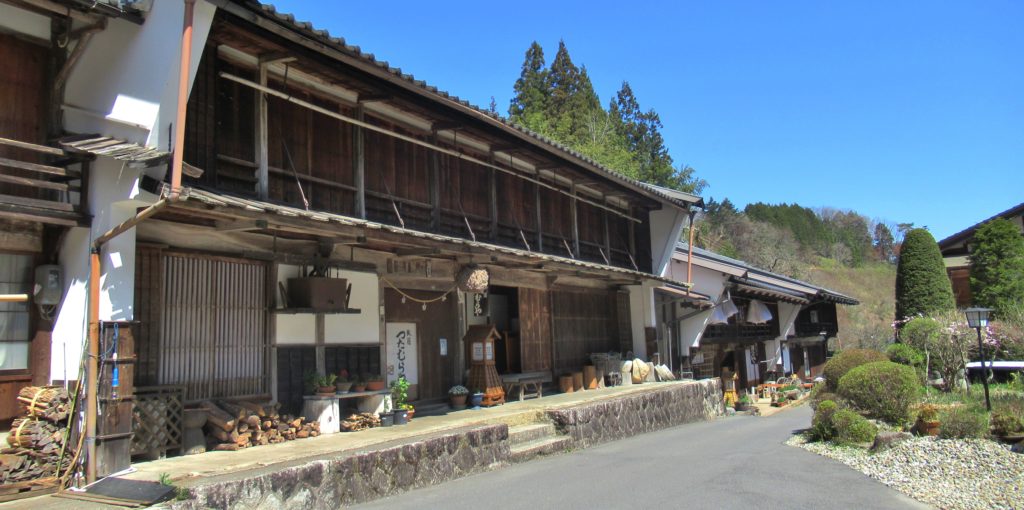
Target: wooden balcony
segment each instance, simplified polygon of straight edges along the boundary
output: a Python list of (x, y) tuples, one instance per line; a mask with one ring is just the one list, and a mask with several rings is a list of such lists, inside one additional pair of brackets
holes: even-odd
[(81, 226), (88, 225), (87, 191), (89, 158), (69, 153), (62, 149), (22, 141), (0, 138), (0, 216), (11, 219), (67, 226)]

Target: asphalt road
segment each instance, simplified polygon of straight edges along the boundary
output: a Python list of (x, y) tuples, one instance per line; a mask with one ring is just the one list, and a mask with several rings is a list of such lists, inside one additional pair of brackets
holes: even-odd
[(392, 510), (434, 508), (478, 510), (501, 509), (524, 509), (593, 510), (610, 508), (735, 509), (883, 509), (930, 508), (837, 462), (782, 443), (795, 431), (809, 425), (811, 413), (806, 405), (767, 417), (736, 416), (707, 422), (685, 425), (587, 449), (536, 460), (375, 501), (356, 508)]

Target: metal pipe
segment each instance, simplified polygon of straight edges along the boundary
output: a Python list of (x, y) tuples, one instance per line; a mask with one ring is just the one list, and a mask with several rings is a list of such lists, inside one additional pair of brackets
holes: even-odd
[(195, 0), (184, 0), (185, 11), (183, 25), (179, 74), (177, 109), (175, 123), (175, 143), (172, 164), (171, 189), (170, 200), (177, 200), (181, 187), (181, 179), (185, 133), (185, 123), (187, 108), (189, 77), (189, 72), (191, 57), (194, 7)]
[(89, 299), (89, 353), (86, 392), (87, 396), (86, 411), (86, 446), (87, 454), (86, 477), (89, 484), (97, 479), (96, 446), (96, 436), (98, 380), (98, 364), (100, 335), (99, 327), (100, 275), (100, 253), (103, 245), (119, 235), (129, 230), (168, 205), (180, 199), (185, 127), (188, 93), (188, 82), (191, 54), (194, 6), (196, 0), (183, 0), (185, 6), (181, 47), (181, 60), (179, 72), (178, 102), (175, 125), (175, 140), (171, 171), (171, 188), (167, 197), (162, 199), (95, 239), (92, 244), (90, 256)]
[(689, 293), (692, 286), (692, 270), (693, 248), (695, 234), (694, 227), (694, 219), (697, 212), (691, 209), (689, 212), (689, 233), (688, 248), (687, 271), (687, 282), (689, 285), (686, 292)]
[(28, 294), (0, 294), (0, 303), (21, 302), (28, 302), (29, 298)]

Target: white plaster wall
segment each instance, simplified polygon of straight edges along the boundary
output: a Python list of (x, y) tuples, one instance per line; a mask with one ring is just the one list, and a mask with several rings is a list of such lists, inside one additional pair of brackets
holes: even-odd
[(63, 269), (65, 289), (63, 299), (58, 310), (51, 341), (51, 361), (50, 374), (51, 380), (77, 380), (84, 338), (87, 330), (89, 257), (90, 231), (86, 228), (72, 228), (65, 237), (60, 252), (59, 263)]
[(673, 253), (687, 219), (687, 213), (680, 209), (666, 205), (661, 210), (653, 211), (649, 214), (650, 222), (650, 236), (652, 260), (652, 274), (663, 274)]
[[(332, 272), (332, 276), (347, 279), (353, 286), (350, 307), (361, 309), (361, 314), (325, 314), (325, 343), (329, 345), (334, 344), (380, 344), (380, 334), (379, 286), (377, 274), (372, 273), (346, 271)], [(276, 345), (315, 344), (315, 314), (276, 314)], [(292, 265), (278, 265), (277, 280), (287, 288), (287, 279), (300, 276), (301, 267)], [(275, 292), (276, 307), (282, 307), (279, 293)]]
[(0, 4), (0, 32), (20, 34), (47, 41), (51, 40), (51, 23), (49, 17), (38, 14), (6, 4)]
[[(141, 26), (122, 20), (111, 20), (106, 29), (95, 35), (67, 82), (65, 103), (85, 110), (94, 114), (65, 108), (65, 126), (70, 132), (106, 134), (169, 151), (170, 124), (174, 122), (177, 106), (177, 88), (184, 6), (181, 0), (160, 0), (153, 3), (152, 9)], [(195, 3), (190, 80), (195, 74), (216, 8), (208, 2), (201, 0)]]
[(631, 324), (634, 356), (646, 360), (649, 354), (646, 347), (644, 328), (656, 325), (656, 312), (654, 298), (654, 286), (648, 283), (640, 285), (625, 286), (628, 292), (631, 317)]

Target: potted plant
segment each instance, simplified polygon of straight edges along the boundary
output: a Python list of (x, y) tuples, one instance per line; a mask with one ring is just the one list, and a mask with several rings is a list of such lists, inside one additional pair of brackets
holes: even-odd
[(413, 407), (407, 404), (409, 383), (404, 376), (401, 376), (390, 384), (392, 405), (394, 406), (394, 425), (403, 425), (407, 423), (409, 418), (409, 410)]
[(366, 383), (361, 376), (354, 376), (352, 385), (351, 390), (353, 392), (360, 392), (365, 391), (366, 387)]
[(402, 409), (406, 411), (407, 415), (407, 420), (411, 421), (413, 419), (415, 412), (414, 406), (412, 404), (406, 403), (402, 405)]
[(380, 422), (382, 427), (391, 427), (394, 423), (394, 413), (392, 409), (392, 404), (390, 398), (384, 398), (383, 405), (384, 406), (383, 411), (379, 414)]
[(381, 375), (371, 375), (366, 378), (366, 391), (376, 391), (383, 390), (385, 386), (384, 380)]
[(469, 398), (469, 405), (474, 409), (479, 409), (482, 403), (484, 397), (484, 393), (478, 389), (478, 390), (473, 391)]
[(914, 428), (919, 435), (935, 436), (939, 435), (940, 423), (938, 419), (938, 410), (937, 406), (930, 404), (923, 404), (918, 410), (917, 419)]
[(337, 389), (338, 393), (345, 393), (349, 392), (351, 388), (353, 383), (350, 379), (349, 373), (346, 369), (342, 369), (339, 373), (335, 384)]
[(318, 375), (316, 380), (317, 390), (317, 395), (326, 396), (334, 395), (336, 391), (335, 383), (337, 378), (336, 374), (329, 374), (325, 375)]
[(750, 396), (745, 392), (738, 397), (735, 407), (736, 411), (740, 412), (748, 410), (751, 404)]
[(781, 407), (785, 406), (787, 402), (787, 398), (785, 394), (781, 393), (776, 393), (773, 399), (774, 400), (771, 405), (774, 407)]
[(455, 410), (460, 410), (465, 409), (469, 391), (465, 386), (457, 385), (449, 389), (448, 394), (450, 398), (450, 405)]

